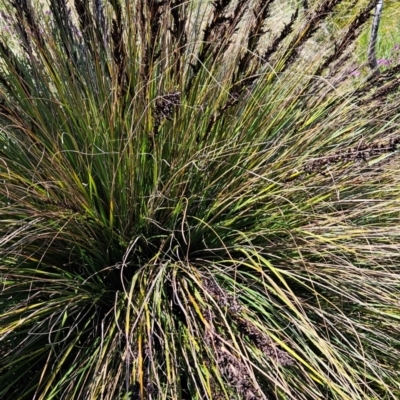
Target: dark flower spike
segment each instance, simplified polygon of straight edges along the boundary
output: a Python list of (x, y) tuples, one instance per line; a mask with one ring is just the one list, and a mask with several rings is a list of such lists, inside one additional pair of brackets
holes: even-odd
[(328, 165), (340, 163), (345, 163), (352, 161), (362, 160), (366, 162), (372, 158), (383, 154), (395, 152), (400, 141), (400, 136), (391, 138), (385, 143), (373, 143), (369, 146), (364, 142), (362, 142), (357, 146), (351, 149), (340, 151), (328, 156), (320, 156), (319, 158), (307, 163), (304, 167), (305, 172), (312, 172), (321, 171)]

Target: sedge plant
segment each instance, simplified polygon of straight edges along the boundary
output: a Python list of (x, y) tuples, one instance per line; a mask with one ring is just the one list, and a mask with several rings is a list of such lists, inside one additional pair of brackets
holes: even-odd
[[(74, 0), (52, 0), (39, 6), (29, 0), (3, 1), (2, 12), (9, 27), (0, 40), (0, 399), (294, 399), (395, 399), (400, 397), (400, 255), (399, 100), (388, 95), (396, 91), (400, 80), (400, 64), (394, 64), (380, 74), (356, 80), (348, 72), (357, 39), (368, 28), (376, 1), (353, 2), (354, 16), (346, 27), (324, 37), (324, 21), (333, 17), (341, 0), (292, 2), (292, 11), (281, 25), (274, 25), (274, 14), (279, 8), (274, 1), (218, 0), (209, 3), (192, 0)], [(325, 46), (313, 51), (315, 35)]]

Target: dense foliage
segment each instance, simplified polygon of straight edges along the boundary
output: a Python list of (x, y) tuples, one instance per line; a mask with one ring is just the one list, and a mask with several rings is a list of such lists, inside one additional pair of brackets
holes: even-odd
[(3, 18), (7, 23), (0, 44), (0, 399), (398, 399), (400, 395), (400, 269), (400, 183), (397, 154), (400, 141), (398, 92), (400, 65), (396, 61), (379, 73), (357, 79), (351, 74), (356, 41), (368, 26), (375, 1), (352, 1), (354, 18), (342, 29), (326, 33), (325, 23), (333, 18), (342, 0), (295, 1), (291, 13), (281, 15), (279, 0), (216, 0), (212, 3), (178, 0), (74, 0), (51, 0), (41, 9), (27, 0), (4, 1)]

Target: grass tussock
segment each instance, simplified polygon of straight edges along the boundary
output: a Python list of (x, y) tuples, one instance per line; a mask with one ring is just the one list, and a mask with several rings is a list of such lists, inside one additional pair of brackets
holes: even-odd
[[(324, 24), (338, 10), (341, 0), (325, 0), (299, 3), (280, 30), (273, 30), (275, 1), (217, 0), (212, 3), (176, 0), (107, 1), (51, 0), (40, 9), (27, 0), (14, 0), (3, 4), (10, 33), (4, 32), (0, 44), (0, 399), (397, 399), (400, 395), (400, 320), (399, 298), (400, 182), (398, 172), (399, 121), (397, 92), (400, 79), (400, 66), (397, 62), (380, 73), (357, 80), (349, 73), (356, 41), (368, 25), (375, 2), (353, 2), (354, 17), (343, 30), (325, 35)], [(315, 39), (325, 44), (324, 50), (308, 58)]]

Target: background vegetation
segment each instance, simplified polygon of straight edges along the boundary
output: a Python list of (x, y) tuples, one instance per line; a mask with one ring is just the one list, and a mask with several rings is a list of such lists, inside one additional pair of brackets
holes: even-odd
[(109, 1), (51, 0), (39, 8), (27, 0), (3, 2), (4, 33), (0, 42), (0, 398), (14, 399), (396, 399), (400, 397), (399, 250), (400, 181), (398, 172), (400, 63), (395, 58), (376, 75), (364, 70), (356, 77), (359, 49), (369, 25), (375, 1), (316, 0), (299, 2), (220, 0), (210, 3), (175, 0)]

